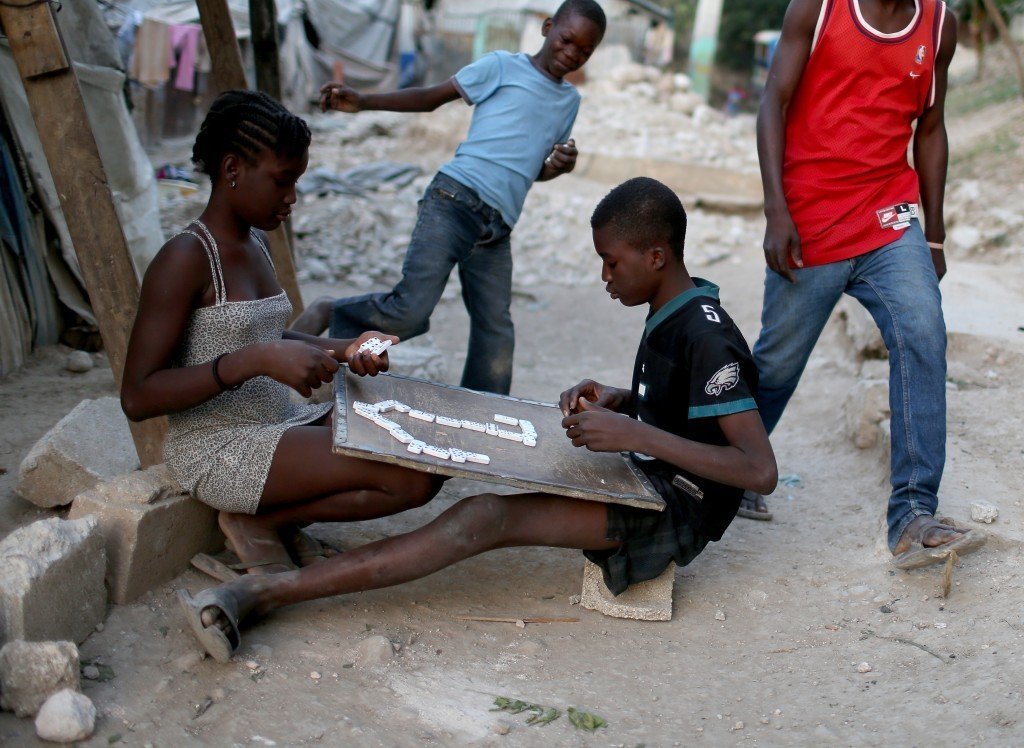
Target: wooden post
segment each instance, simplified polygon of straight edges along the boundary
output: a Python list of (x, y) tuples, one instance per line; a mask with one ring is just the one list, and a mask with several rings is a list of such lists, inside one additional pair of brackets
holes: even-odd
[(250, 26), (255, 64), (256, 84), (257, 88), (278, 100), (282, 99), (276, 5), (274, 0), (249, 0)]
[[(76, 77), (51, 6), (22, 0), (24, 4), (0, 3), (0, 19), (17, 66), (78, 260), (83, 278), (118, 388), (121, 383), (128, 340), (138, 304), (140, 282), (118, 217)], [(165, 417), (129, 424), (142, 467), (162, 462), (162, 445), (166, 427)]]
[[(240, 50), (232, 23), (226, 0), (197, 0), (203, 31), (211, 57), (211, 70), (214, 83), (219, 91), (248, 88)], [(295, 266), (285, 229), (283, 225), (269, 233), (270, 249), (278, 278), (293, 307), (293, 318), (303, 311), (303, 303), (295, 272)]]

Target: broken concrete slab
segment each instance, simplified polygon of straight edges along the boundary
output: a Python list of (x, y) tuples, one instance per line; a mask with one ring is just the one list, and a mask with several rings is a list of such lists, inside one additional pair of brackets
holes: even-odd
[(84, 400), (63, 418), (34, 445), (20, 466), (16, 494), (43, 508), (67, 505), (81, 492), (91, 489), (98, 483), (138, 468), (139, 462), (127, 420), (116, 397), (107, 397), (94, 400)]
[(585, 561), (583, 589), (581, 597), (581, 605), (585, 608), (598, 611), (605, 615), (620, 618), (651, 621), (666, 621), (672, 618), (672, 597), (674, 585), (676, 565), (672, 562), (661, 575), (649, 581), (632, 585), (620, 595), (614, 597), (605, 584), (601, 567), (589, 561)]
[(0, 542), (0, 643), (16, 640), (82, 642), (105, 617), (107, 595), (104, 579), (106, 560), (104, 539), (94, 516), (73, 520), (51, 518), (38, 521), (14, 531)]
[(96, 518), (105, 543), (107, 558), (106, 577), (111, 601), (117, 604), (129, 603), (154, 587), (172, 579), (186, 569), (191, 558), (197, 553), (215, 551), (223, 546), (223, 536), (218, 528), (215, 510), (189, 496), (173, 477), (165, 464), (119, 476), (77, 496), (68, 515), (71, 520), (92, 515)]
[(80, 690), (79, 667), (79, 653), (76, 645), (70, 641), (30, 642), (18, 640), (9, 642), (0, 649), (0, 708), (13, 712), (19, 717), (35, 716), (45, 701), (53, 694), (64, 689)]

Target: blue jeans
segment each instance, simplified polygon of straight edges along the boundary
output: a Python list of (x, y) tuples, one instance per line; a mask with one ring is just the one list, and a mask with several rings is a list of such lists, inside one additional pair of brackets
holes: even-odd
[(470, 318), (469, 346), (461, 383), (462, 387), (506, 395), (510, 391), (514, 346), (514, 330), (510, 312), (512, 268), (510, 230), (498, 211), (482, 201), (474, 190), (439, 172), (431, 182), (419, 204), (418, 216), (402, 268), (402, 278), (392, 291), (339, 299), (334, 303), (330, 328), (332, 337), (350, 338), (372, 329), (396, 335), (405, 340), (427, 332), (431, 315), (441, 296), (453, 268), (458, 265), (463, 299)]
[[(766, 273), (761, 332), (753, 351), (760, 379), (757, 401), (767, 431), (773, 431), (794, 391), (815, 344), (841, 294), (846, 293), (858, 300), (870, 313), (879, 328), (889, 352), (890, 369), (889, 390), (891, 413), (891, 492), (887, 515), (889, 545), (892, 550), (910, 521), (921, 515), (934, 515), (938, 503), (937, 494), (944, 466), (946, 433), (946, 333), (937, 278), (928, 246), (916, 219), (896, 241), (856, 258), (796, 270), (797, 282), (793, 285), (770, 269)], [(830, 405), (837, 407), (839, 393)]]

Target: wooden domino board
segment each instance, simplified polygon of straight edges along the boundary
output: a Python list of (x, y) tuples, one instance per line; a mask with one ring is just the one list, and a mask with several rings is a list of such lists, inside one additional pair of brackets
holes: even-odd
[[(556, 405), (491, 394), (394, 375), (358, 377), (344, 367), (335, 378), (336, 410), (333, 447), (337, 453), (395, 464), (437, 474), (481, 480), (570, 497), (661, 510), (666, 506), (645, 476), (627, 457), (618, 453), (598, 453), (573, 446), (561, 426), (562, 414)], [(533, 447), (462, 428), (453, 428), (411, 419), (407, 414), (388, 412), (387, 417), (395, 421), (416, 438), (437, 446), (489, 454), (490, 464), (451, 463), (425, 454), (414, 454), (377, 424), (353, 412), (353, 402), (375, 403), (394, 399), (421, 411), (484, 423), (493, 423), (495, 413), (531, 421), (537, 432), (537, 445)]]

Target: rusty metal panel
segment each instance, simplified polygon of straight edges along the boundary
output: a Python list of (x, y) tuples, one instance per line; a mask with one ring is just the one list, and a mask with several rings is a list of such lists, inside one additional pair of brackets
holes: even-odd
[[(334, 452), (389, 463), (438, 474), (494, 482), (528, 490), (608, 503), (617, 503), (657, 510), (664, 510), (664, 501), (639, 469), (623, 454), (593, 452), (573, 446), (561, 427), (562, 416), (556, 405), (485, 393), (394, 375), (358, 377), (344, 367), (335, 380)], [(537, 445), (532, 447), (463, 428), (454, 428), (420, 421), (392, 411), (384, 414), (416, 438), (436, 446), (486, 454), (491, 458), (490, 464), (455, 463), (425, 454), (414, 454), (374, 422), (352, 412), (353, 402), (375, 403), (386, 400), (397, 400), (421, 411), (484, 423), (493, 423), (496, 413), (532, 422), (537, 432)]]

